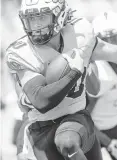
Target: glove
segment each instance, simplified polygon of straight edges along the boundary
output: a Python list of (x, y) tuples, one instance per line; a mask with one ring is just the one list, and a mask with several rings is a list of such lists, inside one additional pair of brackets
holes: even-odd
[(63, 58), (67, 60), (71, 69), (74, 70), (76, 70), (78, 73), (80, 71), (82, 74), (84, 70), (84, 62), (82, 58), (80, 56), (79, 50), (77, 49), (73, 49), (73, 50), (66, 53), (62, 54)]
[(108, 150), (111, 154), (111, 155), (117, 159), (117, 140), (115, 139), (113, 139), (109, 145), (107, 149), (108, 149)]
[(78, 48), (80, 52), (80, 56), (82, 57), (86, 66), (89, 64), (93, 51), (96, 46), (97, 40), (95, 33), (94, 35), (94, 30), (91, 23), (87, 20), (85, 19), (83, 19), (80, 21), (74, 26), (75, 28), (77, 39)]

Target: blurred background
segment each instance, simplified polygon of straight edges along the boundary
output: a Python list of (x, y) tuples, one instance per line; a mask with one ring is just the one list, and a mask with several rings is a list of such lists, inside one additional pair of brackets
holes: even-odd
[[(1, 130), (0, 134), (1, 146), (1, 159), (4, 160), (16, 160), (16, 151), (15, 140), (16, 140), (14, 135), (17, 135), (18, 128), (19, 128), (21, 124), (22, 114), (19, 109), (17, 105), (17, 97), (14, 90), (14, 84), (11, 76), (9, 73), (5, 63), (5, 51), (10, 44), (11, 43), (25, 34), (24, 32), (18, 16), (18, 11), (20, 7), (21, 1), (22, 0), (1, 0), (1, 50), (1, 54), (0, 58), (1, 60), (1, 92), (0, 96), (1, 106), (1, 118), (0, 116), (1, 122)], [(78, 10), (77, 14), (79, 15), (77, 16), (83, 16), (90, 20), (91, 21), (102, 12), (104, 11), (111, 10), (117, 13), (117, 0), (68, 0), (68, 2), (71, 6), (73, 8)]]

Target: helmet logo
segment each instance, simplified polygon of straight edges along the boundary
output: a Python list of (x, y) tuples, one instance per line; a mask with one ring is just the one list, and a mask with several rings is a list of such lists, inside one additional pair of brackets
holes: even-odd
[(26, 5), (33, 5), (37, 4), (39, 0), (26, 0)]
[(45, 0), (45, 3), (51, 3), (56, 5), (57, 6), (53, 8), (53, 13), (56, 15), (54, 16), (59, 16), (57, 15), (61, 12), (61, 8), (63, 4), (65, 1), (66, 0)]

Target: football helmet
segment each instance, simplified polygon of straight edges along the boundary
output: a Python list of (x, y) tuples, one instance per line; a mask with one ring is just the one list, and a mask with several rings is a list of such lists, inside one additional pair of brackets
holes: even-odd
[[(19, 13), (19, 15), (24, 27), (24, 29), (27, 34), (32, 41), (39, 44), (44, 44), (46, 43), (64, 27), (67, 22), (70, 18), (70, 9), (68, 6), (68, 5), (65, 0), (23, 0), (22, 2), (21, 9)], [(44, 23), (43, 25), (43, 21), (44, 19)], [(35, 38), (36, 36), (36, 40)]]
[(106, 11), (102, 13), (93, 20), (93, 25), (95, 34), (100, 38), (105, 41), (109, 43), (116, 44), (117, 44), (117, 13), (115, 13), (112, 11)]

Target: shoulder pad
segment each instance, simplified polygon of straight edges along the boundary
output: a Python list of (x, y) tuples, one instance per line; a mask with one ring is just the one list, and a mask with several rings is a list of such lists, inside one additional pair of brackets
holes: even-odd
[[(20, 63), (20, 57), (19, 59), (15, 53), (11, 51), (7, 51), (6, 60), (8, 66), (11, 71), (11, 72), (15, 72), (19, 70), (24, 69), (24, 65), (23, 67), (22, 63)], [(18, 59), (18, 60), (17, 61), (17, 59)]]
[(16, 41), (9, 46), (6, 52), (6, 60), (7, 64), (11, 71), (11, 72), (15, 72), (20, 70), (29, 69), (35, 72), (40, 72), (40, 70), (41, 64), (37, 58), (34, 54), (34, 52), (31, 47), (29, 43), (28, 37), (26, 36), (25, 36), (21, 38)]
[(27, 45), (25, 41), (27, 40), (23, 40), (27, 37), (25, 36), (17, 40), (11, 44), (10, 45), (7, 49), (6, 52), (6, 61), (8, 66), (11, 71), (11, 72), (15, 72), (19, 70), (24, 69), (24, 67), (20, 61), (21, 60), (20, 56), (17, 55), (17, 50), (18, 50), (24, 46)]

